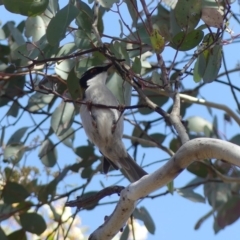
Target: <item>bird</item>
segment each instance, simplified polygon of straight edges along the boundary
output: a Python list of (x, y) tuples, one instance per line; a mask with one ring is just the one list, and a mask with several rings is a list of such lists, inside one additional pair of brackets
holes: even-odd
[[(111, 165), (115, 170), (120, 169), (125, 177), (131, 182), (137, 181), (148, 173), (134, 161), (127, 151), (122, 140), (124, 124), (124, 117), (121, 111), (117, 107), (119, 106), (119, 102), (110, 90), (106, 87), (106, 82), (109, 70), (114, 64), (110, 63), (106, 65), (91, 67), (81, 77), (79, 81), (80, 86), (83, 91), (83, 102), (86, 104), (81, 104), (80, 109), (80, 113), (82, 124), (86, 134), (91, 142), (96, 145), (103, 156), (103, 173), (107, 174)], [(107, 106), (116, 106), (115, 108), (102, 108), (93, 105), (95, 104), (99, 104)]]

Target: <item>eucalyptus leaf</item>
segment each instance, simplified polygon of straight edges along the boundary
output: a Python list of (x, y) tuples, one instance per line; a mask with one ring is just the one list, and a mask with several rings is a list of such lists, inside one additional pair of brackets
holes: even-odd
[(62, 102), (55, 110), (52, 115), (51, 120), (51, 126), (54, 131), (56, 134), (56, 135), (60, 136), (66, 132), (71, 126), (75, 115), (75, 109), (73, 104), (72, 103)]
[(66, 30), (69, 25), (77, 16), (79, 12), (77, 8), (69, 2), (69, 4), (67, 5), (59, 11), (57, 12), (56, 16), (53, 17), (48, 25), (46, 33), (48, 42), (53, 46), (57, 45), (65, 36), (66, 32)]
[(33, 212), (26, 212), (28, 213), (24, 213), (20, 214), (20, 222), (23, 229), (29, 232), (34, 233), (38, 235), (42, 234), (45, 230), (46, 230), (47, 226), (42, 216), (37, 213)]
[(57, 158), (57, 153), (54, 145), (50, 139), (46, 140), (42, 143), (40, 148), (39, 151), (38, 155), (42, 163), (47, 167), (52, 167), (56, 164)]

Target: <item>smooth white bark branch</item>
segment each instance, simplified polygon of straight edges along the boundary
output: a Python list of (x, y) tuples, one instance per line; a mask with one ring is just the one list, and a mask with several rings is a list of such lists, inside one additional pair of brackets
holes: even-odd
[(164, 186), (171, 181), (189, 165), (193, 162), (209, 158), (223, 159), (229, 163), (240, 166), (240, 148), (239, 146), (222, 140), (206, 138), (198, 138), (189, 141), (183, 145), (169, 161), (163, 166), (152, 174), (145, 176), (138, 181), (129, 185), (127, 188), (122, 191), (119, 201), (114, 211), (105, 222), (105, 223), (92, 233), (89, 239), (94, 240), (105, 240), (112, 239), (124, 225), (134, 210), (136, 204), (139, 199)]

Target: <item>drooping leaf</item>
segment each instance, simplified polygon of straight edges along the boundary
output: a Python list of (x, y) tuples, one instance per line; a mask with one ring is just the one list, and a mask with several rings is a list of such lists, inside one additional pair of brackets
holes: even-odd
[(205, 198), (199, 194), (193, 191), (194, 190), (184, 189), (177, 189), (177, 193), (181, 196), (191, 201), (196, 202), (205, 203)]
[(72, 59), (68, 59), (61, 61), (62, 62), (56, 64), (55, 66), (55, 70), (56, 74), (58, 74), (62, 79), (67, 80), (69, 73), (73, 67), (75, 63), (76, 62)]
[(54, 145), (50, 139), (46, 139), (42, 144), (39, 150), (39, 151), (38, 155), (42, 163), (47, 167), (52, 167), (56, 164), (57, 158), (57, 154), (56, 149)]
[(4, 161), (8, 161), (13, 163), (15, 164), (19, 162), (23, 156), (24, 152), (25, 154), (26, 147), (21, 143), (12, 143), (8, 145), (7, 145), (4, 150)]
[(67, 131), (62, 134), (63, 135), (58, 136), (59, 140), (61, 140), (62, 143), (66, 146), (70, 148), (73, 148), (73, 143), (75, 136), (75, 132), (73, 128), (69, 128)]
[(15, 203), (21, 202), (25, 200), (26, 198), (30, 196), (30, 194), (24, 186), (15, 182), (8, 181), (4, 187), (3, 191), (2, 192), (2, 196), (4, 203), (10, 204)]
[(56, 134), (56, 135), (60, 136), (66, 132), (71, 126), (74, 119), (75, 113), (75, 109), (73, 104), (72, 103), (62, 102), (55, 110), (52, 115), (51, 122), (51, 126), (54, 131)]
[(28, 99), (27, 109), (32, 112), (35, 112), (43, 108), (51, 102), (54, 97), (54, 95), (52, 94), (44, 94), (39, 92), (35, 92), (34, 94), (30, 96), (29, 101)]
[(222, 229), (238, 220), (240, 216), (240, 200), (238, 196), (235, 196), (230, 199), (222, 206), (218, 212), (216, 217), (215, 218), (214, 227), (215, 233), (219, 232)]
[(116, 97), (120, 104), (122, 104), (128, 106), (131, 104), (131, 98), (132, 86), (126, 81), (122, 80), (122, 79), (116, 72), (109, 77), (106, 85), (111, 91), (115, 97)]
[(152, 218), (146, 208), (142, 207), (138, 208), (136, 208), (133, 213), (133, 216), (138, 219), (143, 221), (148, 231), (152, 234), (156, 233), (155, 232), (155, 224)]
[(57, 45), (65, 36), (66, 32), (66, 30), (69, 25), (77, 16), (79, 12), (77, 8), (69, 2), (69, 4), (67, 5), (58, 12), (51, 20), (47, 28), (47, 29), (46, 33), (48, 42), (53, 46)]
[(129, 238), (129, 236), (130, 230), (128, 225), (127, 224), (125, 228), (124, 229), (124, 230), (121, 235), (120, 240), (128, 240)]
[(138, 11), (138, 7), (137, 2), (136, 0), (132, 0), (132, 1), (125, 0), (124, 2), (126, 3), (127, 7), (128, 10), (132, 19), (132, 23), (133, 21), (132, 26), (135, 27), (136, 27), (139, 15)]
[(84, 49), (88, 49), (94, 46), (96, 46), (97, 42), (97, 40), (95, 34), (86, 32), (87, 31), (82, 30), (78, 30), (75, 32), (74, 41), (75, 43), (78, 48), (84, 50)]
[(46, 27), (44, 22), (42, 18), (43, 17), (37, 16), (35, 17), (28, 17), (25, 24), (25, 28), (26, 28), (25, 32), (25, 36), (28, 38), (32, 37), (32, 41), (35, 42), (39, 41), (45, 34), (46, 32)]
[(34, 233), (38, 235), (42, 234), (45, 230), (46, 230), (47, 226), (42, 216), (34, 212), (26, 212), (28, 213), (24, 213), (20, 214), (20, 222), (21, 224), (23, 229), (29, 232)]
[(67, 80), (67, 86), (70, 94), (73, 99), (74, 100), (79, 99), (77, 98), (82, 99), (82, 93), (83, 95), (81, 88), (80, 89), (79, 79), (76, 75), (75, 72), (75, 68), (72, 68), (72, 69), (69, 73)]
[(135, 57), (132, 67), (132, 69), (135, 73), (139, 74), (141, 71), (142, 66), (141, 61), (139, 57)]
[(13, 143), (19, 143), (24, 135), (28, 129), (28, 127), (23, 127), (19, 129), (14, 133), (12, 135), (9, 139), (7, 143), (7, 145), (9, 145)]
[(165, 41), (163, 36), (161, 36), (161, 35), (157, 29), (153, 29), (153, 32), (150, 34), (150, 38), (153, 50), (157, 53), (161, 53), (164, 49), (165, 45)]

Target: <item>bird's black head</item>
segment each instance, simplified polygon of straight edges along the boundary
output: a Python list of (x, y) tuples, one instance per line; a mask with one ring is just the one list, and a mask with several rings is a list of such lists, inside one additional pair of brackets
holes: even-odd
[(87, 70), (81, 77), (79, 81), (80, 86), (84, 89), (87, 89), (88, 87), (87, 82), (90, 78), (91, 79), (97, 75), (103, 72), (105, 72), (112, 66), (112, 62), (111, 64), (109, 64), (105, 66), (99, 66), (93, 67)]

